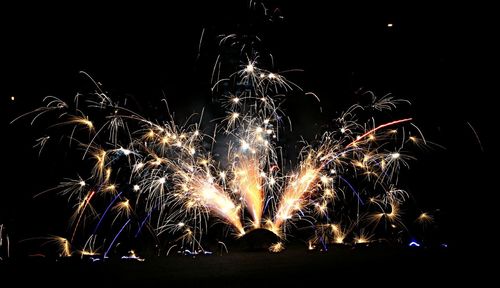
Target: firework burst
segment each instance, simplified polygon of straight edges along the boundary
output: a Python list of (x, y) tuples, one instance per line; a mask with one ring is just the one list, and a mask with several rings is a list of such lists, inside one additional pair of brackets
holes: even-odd
[[(387, 96), (377, 100), (372, 93), (372, 101), (367, 105), (356, 104), (349, 108), (334, 122), (335, 126), (323, 134), (310, 144), (305, 144), (297, 159), (284, 159), (282, 151), (288, 146), (279, 137), (288, 131), (282, 120), (287, 118), (280, 108), (288, 93), (294, 91), (303, 92), (299, 86), (289, 80), (281, 73), (260, 67), (261, 55), (246, 54), (237, 71), (223, 77), (222, 60), (219, 56), (214, 67), (212, 89), (226, 110), (226, 116), (216, 120), (218, 125), (211, 137), (203, 133), (199, 123), (179, 125), (173, 120), (164, 122), (153, 121), (114, 101), (87, 73), (81, 72), (96, 84), (93, 93), (77, 94), (72, 105), (54, 97), (46, 97), (46, 105), (19, 117), (34, 115), (31, 124), (48, 113), (55, 113), (60, 121), (48, 127), (65, 133), (64, 127), (69, 126), (67, 134), (70, 144), (82, 151), (82, 159), (94, 163), (84, 178), (66, 179), (54, 189), (76, 204), (70, 240), (73, 245), (78, 242), (78, 233), (86, 235), (81, 242), (82, 254), (96, 254), (94, 247), (98, 241), (112, 241), (103, 244), (107, 256), (117, 239), (134, 230), (136, 238), (145, 228), (157, 235), (166, 234), (180, 247), (190, 247), (192, 251), (202, 250), (202, 240), (214, 219), (225, 224), (237, 238), (256, 228), (267, 228), (283, 239), (298, 225), (313, 227), (310, 248), (319, 243), (344, 243), (349, 236), (357, 243), (366, 243), (375, 236), (360, 226), (377, 227), (382, 223), (403, 227), (400, 207), (409, 195), (397, 187), (399, 171), (413, 158), (405, 153), (405, 145), (422, 145), (425, 140), (410, 118), (393, 119), (378, 124), (374, 115), (361, 122), (357, 113), (377, 112), (391, 110), (407, 102)], [(46, 135), (38, 140), (37, 147), (42, 148), (54, 138)], [(237, 46), (237, 36), (222, 36), (221, 46), (231, 41)], [(269, 249), (275, 253), (284, 249), (284, 243), (278, 242)], [(418, 222), (429, 223), (433, 217), (424, 213), (418, 218)], [(69, 240), (65, 240), (61, 255), (69, 256)], [(112, 238), (103, 232), (102, 225), (108, 225)], [(213, 146), (224, 149), (225, 153), (213, 153)], [(95, 222), (93, 231), (81, 226)], [(233, 83), (234, 91), (226, 91)], [(292, 163), (294, 167), (288, 169), (287, 162)]]

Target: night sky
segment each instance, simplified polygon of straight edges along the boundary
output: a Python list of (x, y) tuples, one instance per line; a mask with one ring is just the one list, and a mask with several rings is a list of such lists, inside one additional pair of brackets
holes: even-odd
[[(427, 139), (444, 147), (411, 153), (419, 159), (411, 162), (411, 169), (402, 173), (405, 180), (401, 186), (409, 191), (423, 210), (437, 211), (442, 238), (449, 243), (466, 243), (463, 229), (477, 229), (478, 237), (484, 237), (482, 230), (490, 196), (495, 193), (488, 183), (492, 150), (493, 123), (497, 122), (492, 102), (497, 92), (484, 66), (490, 66), (488, 28), (490, 19), (476, 8), (428, 5), (400, 7), (391, 5), (356, 5), (342, 6), (321, 1), (265, 1), (269, 13), (265, 17), (261, 8), (249, 10), (247, 1), (205, 1), (201, 4), (191, 2), (162, 4), (77, 7), (15, 7), (1, 11), (1, 62), (2, 78), (0, 86), (4, 169), (0, 199), (0, 223), (5, 223), (13, 240), (52, 234), (65, 234), (70, 208), (64, 198), (53, 195), (33, 199), (33, 195), (56, 185), (65, 177), (75, 177), (79, 163), (70, 161), (70, 150), (56, 143), (48, 144), (40, 156), (33, 147), (36, 138), (43, 136), (43, 121), (31, 128), (27, 118), (10, 125), (12, 119), (39, 106), (44, 96), (53, 95), (69, 100), (79, 91), (92, 89), (92, 83), (78, 72), (83, 70), (99, 81), (113, 97), (125, 97), (140, 114), (159, 119), (167, 117), (160, 99), (166, 98), (172, 111), (180, 121), (205, 107), (208, 116), (219, 113), (210, 93), (210, 77), (217, 52), (217, 35), (235, 33), (257, 35), (262, 39), (262, 50), (273, 54), (277, 71), (300, 69), (305, 71), (286, 73), (288, 78), (321, 97), (321, 104), (312, 97), (293, 95), (286, 100), (284, 111), (292, 118), (293, 132), (288, 137), (290, 154), (296, 153), (294, 143), (302, 137), (310, 140), (327, 128), (338, 113), (363, 97), (361, 92), (372, 91), (379, 97), (391, 92), (395, 97), (410, 100), (413, 104), (405, 113), (412, 115)], [(473, 126), (479, 137), (479, 142), (469, 124)]]

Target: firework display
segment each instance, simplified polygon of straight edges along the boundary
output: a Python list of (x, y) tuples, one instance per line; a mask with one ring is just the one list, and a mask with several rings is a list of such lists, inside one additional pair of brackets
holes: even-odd
[[(203, 110), (180, 126), (165, 104), (165, 113), (171, 117), (168, 121), (158, 121), (137, 113), (123, 101), (111, 95), (85, 72), (80, 72), (93, 82), (94, 92), (78, 93), (71, 102), (52, 96), (44, 98), (44, 106), (13, 119), (30, 118), (31, 124), (48, 115), (57, 120), (48, 130), (52, 135), (38, 138), (36, 148), (41, 149), (58, 134), (66, 135), (71, 149), (77, 149), (83, 163), (77, 167), (92, 166), (87, 170), (74, 172), (81, 176), (64, 180), (56, 187), (41, 193), (54, 192), (66, 198), (75, 208), (67, 238), (57, 237), (49, 239), (60, 244), (62, 256), (68, 256), (78, 249), (82, 255), (111, 255), (118, 239), (134, 239), (150, 235), (159, 241), (169, 242), (172, 248), (193, 253), (207, 252), (204, 248), (204, 238), (213, 225), (223, 228), (225, 237), (238, 238), (255, 229), (267, 229), (282, 239), (268, 248), (272, 253), (283, 250), (288, 236), (305, 227), (310, 231), (309, 248), (322, 247), (335, 243), (365, 243), (380, 238), (401, 242), (400, 234), (407, 229), (402, 218), (402, 207), (410, 195), (398, 186), (399, 171), (413, 158), (405, 149), (427, 144), (425, 138), (409, 117), (387, 118), (387, 112), (410, 103), (387, 95), (379, 99), (370, 93), (366, 93), (370, 103), (352, 105), (335, 120), (332, 128), (306, 143), (292, 143), (302, 147), (295, 159), (286, 159), (288, 144), (281, 138), (289, 132), (294, 119), (289, 119), (282, 108), (290, 92), (320, 99), (313, 93), (306, 93), (271, 65), (267, 68), (265, 59), (237, 35), (223, 35), (218, 44), (242, 47), (239, 68), (228, 73), (223, 57), (218, 56), (212, 74), (212, 95), (227, 113), (225, 117), (210, 120), (216, 127), (210, 130), (202, 126)], [(423, 212), (415, 222), (425, 225), (433, 222), (433, 216)]]

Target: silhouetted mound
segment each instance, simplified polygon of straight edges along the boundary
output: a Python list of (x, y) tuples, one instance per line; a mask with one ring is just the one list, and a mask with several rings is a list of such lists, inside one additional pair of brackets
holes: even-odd
[(269, 230), (261, 228), (257, 228), (248, 232), (238, 240), (240, 247), (245, 250), (254, 251), (261, 251), (265, 250), (267, 251), (270, 246), (280, 241), (280, 238), (274, 233)]

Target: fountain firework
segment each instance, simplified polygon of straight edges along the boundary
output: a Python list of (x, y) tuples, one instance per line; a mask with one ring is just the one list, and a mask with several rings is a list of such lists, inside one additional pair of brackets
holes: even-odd
[[(408, 102), (387, 95), (379, 99), (370, 93), (370, 104), (354, 104), (334, 120), (335, 126), (310, 144), (305, 144), (296, 159), (285, 159), (282, 152), (286, 148), (279, 136), (288, 131), (284, 124), (285, 114), (280, 108), (289, 93), (296, 91), (304, 95), (317, 95), (307, 93), (280, 73), (260, 67), (263, 57), (254, 52), (248, 52), (238, 37), (232, 34), (221, 36), (220, 45), (242, 45), (243, 60), (238, 70), (223, 77), (222, 57), (218, 57), (213, 70), (212, 91), (227, 112), (226, 117), (212, 120), (217, 123), (213, 133), (205, 133), (200, 121), (178, 126), (173, 116), (169, 121), (154, 121), (113, 100), (103, 88), (86, 73), (82, 72), (95, 86), (94, 92), (75, 95), (73, 103), (51, 96), (44, 98), (45, 105), (13, 120), (30, 116), (32, 123), (50, 113), (56, 113), (58, 122), (48, 128), (58, 127), (63, 134), (68, 126), (67, 134), (71, 147), (81, 148), (83, 160), (91, 160), (93, 165), (85, 178), (67, 179), (53, 189), (69, 199), (76, 206), (72, 221), (71, 242), (82, 242), (83, 254), (88, 253), (86, 248), (108, 230), (117, 233), (106, 249), (107, 255), (117, 237), (123, 237), (123, 230), (135, 228), (134, 236), (140, 235), (146, 227), (156, 235), (167, 234), (181, 247), (190, 247), (191, 251), (202, 251), (202, 241), (213, 218), (226, 225), (236, 238), (254, 229), (265, 228), (285, 239), (298, 223), (314, 228), (314, 235), (310, 242), (311, 247), (320, 243), (342, 243), (349, 237), (360, 244), (369, 240), (376, 227), (382, 223), (405, 229), (400, 213), (400, 207), (409, 196), (405, 191), (397, 188), (399, 171), (413, 158), (405, 153), (405, 146), (426, 144), (425, 139), (410, 118), (393, 119), (386, 122), (377, 123), (377, 113), (392, 110)], [(53, 136), (40, 137), (37, 147), (42, 149)], [(433, 219), (429, 214), (422, 214), (419, 221), (427, 223)], [(80, 224), (96, 221), (91, 231)], [(374, 113), (361, 122), (359, 114)], [(226, 153), (214, 153), (214, 147), (222, 147)], [(65, 255), (69, 254), (69, 241), (65, 240)], [(273, 245), (273, 251), (282, 250), (282, 244)], [(287, 168), (286, 162), (294, 163), (294, 168)]]

